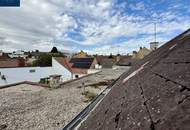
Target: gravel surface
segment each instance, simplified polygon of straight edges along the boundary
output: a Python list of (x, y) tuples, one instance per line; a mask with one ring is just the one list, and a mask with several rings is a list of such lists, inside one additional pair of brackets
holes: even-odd
[(106, 86), (104, 83), (115, 79), (129, 68), (118, 69), (114, 70), (106, 69), (99, 73), (81, 79), (76, 81), (72, 82), (66, 84), (60, 88), (56, 89), (49, 89), (37, 86), (30, 85), (26, 84), (19, 85), (3, 89), (0, 89), (0, 129), (11, 130), (45, 130), (43, 129), (50, 130), (55, 130), (60, 129), (75, 117), (83, 108), (87, 106), (89, 102), (85, 102), (86, 100), (85, 95), (82, 95), (85, 85), (85, 91), (91, 91), (97, 94), (101, 92)]

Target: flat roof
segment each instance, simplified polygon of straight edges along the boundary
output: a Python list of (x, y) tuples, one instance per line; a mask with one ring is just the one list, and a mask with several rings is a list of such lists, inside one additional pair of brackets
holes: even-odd
[(34, 85), (30, 85), (26, 84), (16, 85), (8, 88), (0, 89), (0, 127), (5, 127), (8, 129), (60, 129), (74, 118), (80, 111), (86, 107), (89, 102), (86, 102), (86, 97), (82, 94), (84, 90), (83, 85), (85, 85), (86, 90), (91, 91), (94, 93), (98, 93), (105, 88), (104, 82), (110, 80), (116, 79), (119, 75), (125, 71), (125, 69), (115, 70), (105, 70), (99, 73), (85, 77), (81, 79), (65, 84), (60, 88), (56, 89), (47, 88)]

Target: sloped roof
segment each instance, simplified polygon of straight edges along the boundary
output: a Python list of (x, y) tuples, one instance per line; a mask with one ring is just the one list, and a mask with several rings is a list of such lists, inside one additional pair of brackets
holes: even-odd
[(57, 61), (72, 73), (87, 74), (87, 69), (81, 68), (79, 68), (73, 67), (73, 63), (69, 61), (71, 61), (71, 59), (62, 57), (55, 57), (53, 58)]
[(88, 56), (89, 55), (85, 52), (81, 50), (78, 54), (74, 55), (75, 58), (87, 58)]
[(10, 58), (6, 59), (0, 59), (0, 68), (9, 68), (20, 67), (24, 67), (25, 65), (25, 63), (23, 59), (13, 59)]
[(143, 130), (189, 130), (190, 128), (190, 69), (190, 34), (189, 36), (190, 28), (189, 30), (180, 35), (153, 52), (140, 61), (127, 72), (123, 74), (120, 78), (114, 85), (112, 89), (99, 105), (95, 109), (89, 116), (85, 122), (80, 125), (79, 130), (132, 130), (136, 129)]
[(111, 59), (107, 58), (109, 59), (104, 59), (102, 63), (101, 64), (103, 68), (112, 68), (114, 64), (115, 66), (116, 62), (114, 59)]
[(103, 56), (99, 55), (101, 56), (96, 56), (96, 57), (98, 64), (102, 65), (103, 68), (112, 68), (114, 64), (115, 66), (116, 62), (116, 56)]
[(140, 49), (136, 54), (134, 54), (132, 58), (135, 59), (142, 59), (152, 51), (148, 49), (145, 47), (141, 48)]
[(110, 57), (112, 56), (105, 56), (99, 55), (101, 56), (96, 56), (97, 62), (100, 64), (102, 64), (105, 60), (110, 59), (114, 61), (116, 60), (115, 57), (115, 56)]
[(135, 64), (138, 60), (139, 59), (133, 59), (132, 56), (128, 55), (124, 56), (120, 56), (120, 60), (116, 63), (116, 65), (123, 66), (131, 66)]
[(74, 64), (72, 65), (72, 69), (73, 68), (89, 69), (90, 69), (91, 66), (94, 60), (94, 58), (71, 58), (70, 61), (70, 63)]
[(3, 53), (0, 57), (0, 60), (5, 59), (6, 59), (10, 58), (7, 53)]
[(61, 57), (53, 57), (53, 58), (67, 69), (70, 71), (71, 71), (71, 64), (69, 64), (69, 58)]

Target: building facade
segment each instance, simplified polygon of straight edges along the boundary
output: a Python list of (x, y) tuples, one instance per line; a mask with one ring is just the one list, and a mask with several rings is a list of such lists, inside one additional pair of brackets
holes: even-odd
[(63, 67), (69, 71), (71, 75), (71, 79), (74, 79), (79, 78), (86, 75), (100, 71), (98, 67), (97, 68), (98, 64), (96, 58), (85, 58), (87, 57), (83, 58), (68, 58), (58, 57), (54, 57), (53, 60), (52, 65), (56, 64)]
[(72, 74), (66, 68), (59, 64), (54, 60), (52, 58), (52, 66), (50, 67), (18, 67), (0, 68), (0, 86), (7, 85), (7, 84), (11, 84), (19, 82), (27, 81), (38, 82), (43, 78), (47, 78), (51, 75), (60, 75), (60, 78), (62, 82), (72, 79)]

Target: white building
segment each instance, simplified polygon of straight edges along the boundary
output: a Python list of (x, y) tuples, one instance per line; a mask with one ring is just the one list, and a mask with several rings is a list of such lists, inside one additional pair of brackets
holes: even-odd
[[(62, 81), (66, 81), (72, 79), (72, 75), (71, 75), (70, 71), (69, 71), (65, 68), (59, 64), (57, 64), (53, 59), (52, 62), (52, 67), (26, 67), (8, 68), (0, 68), (0, 86), (1, 86), (14, 83), (25, 81), (39, 82), (41, 78), (46, 78), (50, 76), (51, 75), (61, 75), (61, 79)], [(5, 77), (5, 79), (2, 78)]]
[(9, 55), (10, 58), (21, 58), (26, 59), (28, 55), (26, 55), (24, 51), (20, 50), (17, 51), (10, 54)]
[(52, 58), (52, 66), (50, 67), (26, 67), (6, 68), (0, 68), (0, 86), (21, 82), (25, 81), (38, 82), (43, 78), (47, 78), (51, 75), (61, 75), (61, 80), (62, 82), (77, 78), (84, 76), (88, 74), (94, 73), (100, 71), (100, 70), (95, 68), (96, 65), (97, 67), (97, 63), (96, 59), (92, 58), (87, 58), (79, 59), (74, 58), (68, 59), (69, 58), (55, 57), (57, 58)]
[(90, 74), (94, 73), (99, 72), (101, 68), (97, 63), (97, 62), (96, 58), (89, 57), (83, 58), (66, 58), (60, 57), (56, 57), (52, 59), (53, 66), (54, 65), (59, 66), (61, 69), (61, 65), (63, 67), (69, 71), (71, 75), (71, 78), (74, 79)]

